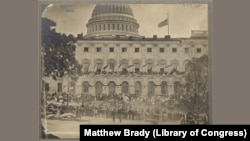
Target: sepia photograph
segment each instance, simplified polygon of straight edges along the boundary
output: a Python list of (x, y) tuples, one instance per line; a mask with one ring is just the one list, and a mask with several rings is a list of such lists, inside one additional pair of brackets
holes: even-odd
[(211, 52), (209, 21), (209, 3), (169, 3), (153, 4), (112, 2), (98, 3), (83, 3), (77, 2), (65, 3), (50, 3), (40, 2), (40, 9), (40, 64), (40, 109), (41, 139), (79, 139), (79, 125), (172, 125), (211, 124), (211, 91), (210, 87), (211, 67)]

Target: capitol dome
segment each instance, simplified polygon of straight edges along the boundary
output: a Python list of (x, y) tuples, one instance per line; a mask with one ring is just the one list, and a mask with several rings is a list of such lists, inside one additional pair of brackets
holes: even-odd
[(87, 24), (87, 35), (84, 37), (114, 37), (118, 35), (121, 37), (123, 36), (130, 37), (128, 36), (135, 37), (141, 37), (138, 33), (139, 24), (138, 24), (136, 18), (135, 20), (133, 12), (131, 8), (128, 4), (115, 3), (117, 4), (109, 3), (111, 4), (97, 4), (94, 9), (92, 13), (92, 15)]

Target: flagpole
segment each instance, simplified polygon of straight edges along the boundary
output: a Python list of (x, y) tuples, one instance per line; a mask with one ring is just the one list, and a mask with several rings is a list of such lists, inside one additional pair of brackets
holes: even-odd
[(169, 10), (167, 10), (168, 23), (168, 36), (169, 34)]

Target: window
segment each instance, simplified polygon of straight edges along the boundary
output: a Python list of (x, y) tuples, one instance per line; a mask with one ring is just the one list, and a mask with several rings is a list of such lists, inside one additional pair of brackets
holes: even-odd
[(189, 52), (189, 48), (185, 48), (185, 53), (188, 53)]
[(135, 73), (139, 73), (140, 71), (140, 67), (141, 63), (140, 65), (140, 60), (135, 60), (134, 63), (135, 69)]
[(201, 48), (197, 48), (197, 53), (201, 53)]
[(62, 83), (58, 83), (58, 87), (57, 90), (58, 92), (62, 92)]
[(103, 84), (99, 81), (97, 81), (95, 87), (95, 91), (97, 95), (100, 94), (102, 94), (102, 86)]
[(141, 82), (137, 81), (135, 84), (135, 94), (137, 95), (141, 95), (142, 91), (142, 89)]
[(122, 82), (122, 93), (128, 94), (129, 92), (129, 86), (127, 81), (123, 81), (125, 82)]
[(45, 83), (45, 90), (47, 93), (50, 89), (49, 83)]
[(84, 72), (82, 73), (87, 74), (88, 74), (89, 62), (84, 62), (83, 65)]
[(114, 52), (114, 48), (109, 48), (110, 52)]
[(152, 48), (147, 48), (147, 52), (152, 52)]
[(102, 63), (98, 63), (97, 62), (96, 67), (97, 65), (96, 74), (100, 74), (102, 69)]
[(111, 72), (114, 72), (114, 67), (115, 65), (112, 61), (110, 64), (109, 62), (109, 67)]
[(172, 48), (172, 52), (175, 52), (173, 53), (177, 52), (177, 48)]
[(164, 72), (164, 68), (160, 68), (160, 74), (163, 74)]
[(116, 85), (115, 87), (115, 82), (111, 81), (109, 84), (109, 94), (115, 94), (115, 89)]
[(168, 93), (168, 85), (166, 81), (163, 81), (161, 84), (161, 94), (164, 95)]
[(148, 84), (148, 94), (150, 95), (154, 95), (155, 91), (155, 85), (153, 81), (150, 81)]
[(88, 47), (84, 47), (84, 52), (88, 52), (89, 48), (88, 50)]
[(128, 73), (127, 68), (122, 68), (122, 74), (127, 74)]
[(97, 52), (101, 52), (101, 48), (99, 46), (97, 49)]
[(127, 52), (127, 48), (122, 48), (122, 52)]
[(89, 83), (86, 81), (85, 80), (82, 84), (82, 93), (88, 93), (89, 91)]
[(164, 48), (160, 48), (160, 52), (164, 52)]
[(176, 70), (178, 65), (178, 61), (177, 60), (173, 60), (172, 63), (172, 68)]
[(140, 68), (135, 68), (135, 73), (139, 73), (140, 72)]
[(135, 48), (135, 52), (139, 52), (139, 48)]
[(99, 32), (101, 29), (101, 25), (99, 25)]
[(152, 68), (151, 67), (147, 69), (149, 70), (147, 71), (149, 75), (150, 74), (152, 73)]
[(152, 72), (152, 68), (153, 64), (152, 63), (148, 63), (147, 66), (148, 66), (147, 71), (150, 75)]
[(120, 66), (122, 67), (122, 74), (127, 74), (129, 72), (127, 71), (128, 65), (128, 60), (126, 59), (124, 59), (120, 61), (121, 65), (119, 66), (120, 69)]

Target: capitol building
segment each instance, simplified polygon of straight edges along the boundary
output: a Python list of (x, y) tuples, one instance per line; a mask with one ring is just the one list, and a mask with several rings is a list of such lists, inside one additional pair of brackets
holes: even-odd
[(142, 36), (139, 32), (140, 24), (134, 17), (134, 13), (129, 4), (97, 4), (93, 10), (91, 17), (86, 25), (87, 35), (78, 36), (77, 42), (75, 43), (76, 47), (75, 58), (84, 66), (82, 67), (83, 75), (74, 80), (69, 78), (57, 79), (56, 81), (49, 78), (45, 78), (46, 84), (51, 89), (47, 90), (51, 93), (55, 92), (60, 93), (64, 92), (77, 95), (88, 94), (94, 95), (111, 94), (133, 94), (141, 96), (148, 95), (175, 95), (179, 83), (185, 84), (186, 63), (193, 58), (197, 58), (208, 54), (208, 35), (207, 31), (194, 30), (190, 31), (190, 38), (171, 38), (170, 34), (160, 38), (153, 34), (151, 38)]

